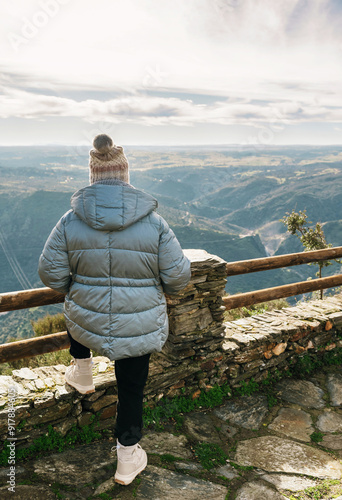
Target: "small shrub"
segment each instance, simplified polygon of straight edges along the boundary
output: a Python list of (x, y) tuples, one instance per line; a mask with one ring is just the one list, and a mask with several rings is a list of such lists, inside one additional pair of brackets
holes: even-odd
[(66, 330), (66, 325), (64, 315), (63, 313), (59, 313), (55, 315), (46, 315), (45, 317), (41, 318), (36, 321), (31, 322), (32, 327), (35, 333), (35, 337), (47, 335), (64, 331)]

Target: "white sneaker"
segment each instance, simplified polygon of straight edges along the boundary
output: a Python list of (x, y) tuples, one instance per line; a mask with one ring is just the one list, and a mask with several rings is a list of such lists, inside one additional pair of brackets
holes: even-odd
[(135, 478), (138, 474), (144, 470), (147, 465), (147, 454), (138, 443), (132, 446), (123, 446), (117, 440), (117, 469), (114, 478), (117, 483), (124, 485), (129, 485)]
[(90, 358), (80, 359), (72, 359), (70, 366), (66, 369), (65, 376), (65, 381), (71, 386), (78, 390), (82, 394), (86, 394), (95, 392), (95, 387), (93, 383), (92, 366), (93, 362), (91, 356)]

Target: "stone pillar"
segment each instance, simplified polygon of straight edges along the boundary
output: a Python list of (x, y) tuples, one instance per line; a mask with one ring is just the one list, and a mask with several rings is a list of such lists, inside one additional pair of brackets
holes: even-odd
[[(223, 358), (222, 346), (224, 335), (223, 317), (224, 309), (222, 298), (225, 294), (226, 276), (226, 262), (222, 259), (203, 250), (184, 250), (191, 263), (191, 280), (187, 287), (176, 295), (167, 297), (170, 331), (168, 340), (162, 352), (152, 356), (149, 381), (145, 392), (149, 400), (159, 393), (159, 397), (178, 395), (181, 389), (187, 393), (192, 393), (200, 387), (204, 387), (208, 384), (217, 381), (217, 362)], [(199, 380), (204, 380), (200, 385)]]
[(226, 275), (226, 264), (224, 260), (203, 250), (185, 250), (185, 254), (191, 260), (191, 280), (187, 287), (176, 295), (167, 297), (170, 331), (165, 350), (166, 355), (178, 362), (185, 358), (199, 354), (205, 356), (222, 345), (222, 338), (224, 333), (223, 320), (223, 313), (225, 309), (221, 298), (225, 295)]

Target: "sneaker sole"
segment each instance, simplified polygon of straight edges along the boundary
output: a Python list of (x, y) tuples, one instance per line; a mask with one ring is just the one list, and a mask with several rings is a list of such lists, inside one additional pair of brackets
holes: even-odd
[(94, 393), (95, 391), (95, 387), (93, 386), (79, 386), (78, 384), (74, 383), (72, 383), (66, 380), (66, 383), (70, 386), (74, 388), (79, 392), (82, 394), (87, 394)]
[(128, 485), (132, 483), (136, 476), (137, 476), (146, 468), (147, 464), (147, 456), (146, 459), (143, 464), (138, 470), (131, 474), (126, 476), (122, 476), (122, 475), (116, 473), (114, 477), (115, 482), (119, 484), (127, 486)]

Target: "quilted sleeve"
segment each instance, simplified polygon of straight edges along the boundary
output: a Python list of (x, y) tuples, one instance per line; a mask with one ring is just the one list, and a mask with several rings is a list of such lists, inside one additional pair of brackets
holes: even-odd
[(46, 242), (42, 253), (39, 259), (38, 272), (43, 283), (47, 286), (55, 290), (65, 294), (68, 292), (71, 280), (71, 275), (69, 263), (65, 232), (65, 220), (63, 216), (52, 231)]
[(159, 270), (164, 292), (170, 295), (174, 294), (183, 289), (188, 283), (191, 276), (190, 261), (184, 254), (180, 245), (175, 235), (166, 222), (162, 219), (162, 229), (159, 242)]

